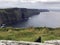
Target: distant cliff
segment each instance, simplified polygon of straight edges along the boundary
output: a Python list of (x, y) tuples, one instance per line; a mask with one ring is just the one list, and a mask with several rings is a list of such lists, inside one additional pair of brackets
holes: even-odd
[(32, 9), (20, 8), (9, 8), (5, 9), (0, 9), (0, 26), (1, 24), (5, 24), (9, 25), (17, 22), (21, 20), (27, 19), (29, 17), (33, 15), (37, 15), (41, 12), (37, 9)]

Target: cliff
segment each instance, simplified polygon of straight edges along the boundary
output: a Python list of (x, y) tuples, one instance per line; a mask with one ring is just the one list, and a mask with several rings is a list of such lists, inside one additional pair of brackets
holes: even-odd
[(33, 15), (37, 15), (41, 12), (37, 9), (32, 9), (20, 8), (8, 8), (4, 9), (0, 9), (0, 25), (3, 24), (7, 24), (8, 25), (13, 24), (19, 21), (26, 19), (31, 16)]

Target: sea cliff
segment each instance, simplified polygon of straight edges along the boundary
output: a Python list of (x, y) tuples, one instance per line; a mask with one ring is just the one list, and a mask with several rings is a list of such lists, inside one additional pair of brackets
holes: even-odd
[(41, 12), (37, 9), (32, 9), (20, 8), (7, 8), (5, 9), (0, 9), (0, 25), (3, 24), (7, 24), (8, 25), (13, 24), (19, 21), (26, 19), (29, 19), (27, 18), (33, 15), (37, 15)]
[(39, 12), (49, 12), (49, 10), (47, 9), (33, 9), (21, 8), (7, 8), (3, 9), (0, 9), (0, 25), (4, 24), (9, 25), (10, 25), (23, 20), (28, 20), (28, 18), (34, 15), (37, 15), (41, 13)]

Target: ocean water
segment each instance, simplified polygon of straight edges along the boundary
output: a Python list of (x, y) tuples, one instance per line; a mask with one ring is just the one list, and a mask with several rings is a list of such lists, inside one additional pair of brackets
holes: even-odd
[(49, 12), (42, 12), (38, 15), (33, 16), (28, 19), (28, 20), (21, 23), (19, 23), (13, 26), (14, 27), (22, 27), (20, 28), (29, 27), (51, 27), (55, 28), (56, 27), (60, 27), (60, 12), (58, 11), (51, 11)]

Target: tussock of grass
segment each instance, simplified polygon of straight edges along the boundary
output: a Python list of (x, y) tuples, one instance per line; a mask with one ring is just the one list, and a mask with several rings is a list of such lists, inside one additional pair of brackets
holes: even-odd
[(34, 27), (36, 28), (30, 27), (32, 28), (0, 28), (0, 40), (15, 40), (19, 41), (17, 40), (22, 41), (35, 41), (40, 35), (42, 39), (42, 42), (46, 40), (55, 40), (53, 39), (57, 40), (55, 39), (60, 39), (60, 28), (53, 28), (41, 27)]

